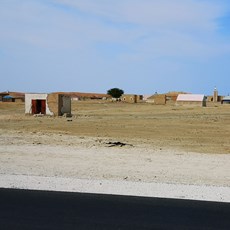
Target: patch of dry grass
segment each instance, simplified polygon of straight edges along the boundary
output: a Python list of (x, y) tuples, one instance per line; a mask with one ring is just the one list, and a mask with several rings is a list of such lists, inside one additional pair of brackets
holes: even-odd
[(105, 137), (112, 138), (116, 140), (130, 140), (132, 143), (139, 142), (147, 143), (153, 146), (182, 149), (185, 151), (194, 151), (208, 153), (230, 153), (230, 145), (229, 141), (230, 131), (230, 106), (197, 107), (158, 106), (145, 103), (132, 104), (97, 101), (74, 101), (72, 105), (73, 118), (71, 120), (64, 118), (42, 117), (24, 116), (24, 103), (0, 103), (0, 128), (3, 130), (15, 130), (25, 132), (32, 132), (65, 133), (80, 136)]

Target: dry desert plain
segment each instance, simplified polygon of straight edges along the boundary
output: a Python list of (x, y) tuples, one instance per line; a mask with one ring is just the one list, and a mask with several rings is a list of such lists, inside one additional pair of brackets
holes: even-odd
[[(169, 105), (165, 106), (160, 106), (144, 103), (130, 104), (119, 102), (96, 101), (72, 101), (72, 111), (73, 117), (69, 118), (63, 117), (29, 116), (24, 114), (24, 103), (0, 103), (0, 175), (27, 176), (57, 178), (71, 178), (87, 180), (103, 180), (132, 182), (181, 184), (230, 187), (230, 105), (210, 105), (206, 107), (186, 107)], [(117, 142), (121, 142), (125, 145), (112, 145)]]

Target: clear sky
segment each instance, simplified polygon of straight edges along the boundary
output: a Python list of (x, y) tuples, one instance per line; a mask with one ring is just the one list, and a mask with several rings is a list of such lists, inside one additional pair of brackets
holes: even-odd
[(127, 93), (145, 94), (162, 93), (170, 91), (184, 91), (194, 93), (212, 94), (215, 85), (221, 95), (228, 95), (230, 91), (230, 0), (224, 0), (0, 0), (0, 91), (42, 92), (69, 91), (106, 93), (108, 89), (115, 87), (121, 88)]

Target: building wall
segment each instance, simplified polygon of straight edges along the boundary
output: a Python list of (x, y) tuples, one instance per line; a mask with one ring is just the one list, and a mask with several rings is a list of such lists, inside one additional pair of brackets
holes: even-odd
[(206, 101), (209, 102), (213, 102), (214, 98), (213, 100), (213, 96), (207, 96), (207, 97)]
[(15, 98), (15, 102), (20, 102), (18, 103), (23, 102), (24, 102), (25, 99), (23, 98)]
[(162, 94), (163, 95), (156, 95), (154, 98), (154, 104), (159, 105), (165, 105), (166, 103), (166, 95)]
[(137, 95), (131, 94), (123, 94), (121, 97), (121, 101), (129, 103), (137, 103)]
[(174, 105), (177, 99), (177, 96), (179, 95), (167, 95), (166, 93), (166, 104)]
[(48, 94), (47, 99), (47, 104), (50, 110), (50, 112), (51, 110), (53, 114), (51, 114), (55, 116), (59, 116), (61, 115), (60, 108), (60, 95), (56, 93), (51, 93), (53, 94)]
[(143, 102), (143, 95), (137, 95), (137, 102)]
[(49, 115), (53, 115), (53, 114), (50, 110), (47, 103), (47, 98), (48, 94), (25, 94), (25, 113), (28, 114), (32, 114), (32, 100), (46, 100), (46, 114)]
[(218, 93), (217, 89), (214, 89), (213, 95), (209, 96), (207, 96), (207, 100), (205, 101), (209, 102), (218, 103), (216, 102), (221, 102), (223, 98), (223, 96), (218, 95)]
[(225, 96), (227, 97), (223, 97), (221, 101), (221, 104), (230, 104), (230, 96)]
[(230, 100), (222, 100), (221, 104), (230, 104)]
[(64, 113), (71, 114), (71, 97), (56, 93), (51, 93), (53, 94), (49, 94), (47, 98), (48, 102), (48, 106), (51, 111), (52, 111), (54, 116), (62, 116)]
[(154, 95), (148, 98), (147, 101), (148, 103), (152, 103), (156, 105), (165, 105), (166, 103), (166, 95), (164, 94), (154, 94)]
[(213, 102), (218, 102), (218, 91), (215, 89), (213, 93)]
[(206, 105), (205, 101), (178, 101), (177, 100), (176, 105), (180, 105), (187, 106), (185, 105), (190, 106), (202, 106), (200, 107), (205, 106), (206, 106)]
[(63, 116), (64, 113), (71, 114), (71, 97), (63, 95), (61, 95), (61, 99), (62, 103), (61, 112)]
[(202, 94), (179, 94), (177, 98), (176, 105), (183, 105), (202, 106), (206, 106), (206, 97)]
[(71, 114), (71, 99), (69, 96), (65, 96), (60, 94), (54, 93), (50, 94), (25, 94), (25, 113), (28, 114), (32, 114), (32, 100), (45, 100), (46, 102), (46, 115), (57, 116), (61, 116), (65, 113)]

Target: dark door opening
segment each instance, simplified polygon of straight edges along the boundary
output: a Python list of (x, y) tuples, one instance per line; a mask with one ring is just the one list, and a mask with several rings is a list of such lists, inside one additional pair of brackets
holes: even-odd
[(32, 114), (46, 114), (46, 100), (32, 100)]

